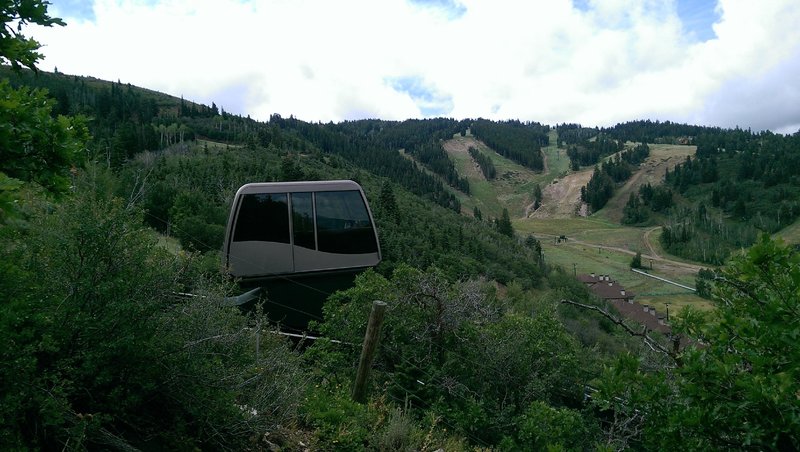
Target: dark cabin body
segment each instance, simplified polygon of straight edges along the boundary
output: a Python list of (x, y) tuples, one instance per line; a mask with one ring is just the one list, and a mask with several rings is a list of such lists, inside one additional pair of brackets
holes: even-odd
[(356, 274), (379, 263), (381, 259), (379, 243), (374, 221), (362, 188), (354, 181), (335, 181), (259, 183), (246, 184), (237, 191), (229, 217), (223, 251), (223, 263), (244, 288), (263, 287), (268, 292), (265, 310), (271, 319), (293, 329), (305, 330), (309, 320), (321, 320), (323, 303), (331, 292), (350, 287)]

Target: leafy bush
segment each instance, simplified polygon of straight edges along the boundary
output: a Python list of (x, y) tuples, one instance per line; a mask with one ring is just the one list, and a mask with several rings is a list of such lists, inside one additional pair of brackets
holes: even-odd
[(536, 401), (531, 404), (526, 411), (519, 419), (518, 447), (527, 450), (543, 450), (553, 448), (565, 450), (579, 450), (591, 443), (591, 437), (584, 420), (579, 412), (565, 408), (554, 408), (544, 403)]
[[(221, 293), (218, 285), (192, 280), (191, 259), (170, 254), (155, 245), (153, 234), (142, 226), (140, 213), (116, 199), (84, 190), (57, 206), (40, 210), (24, 228), (2, 230), (2, 259), (4, 266), (0, 287), (6, 289), (0, 312), (0, 444), (4, 448), (122, 448), (129, 447), (168, 448), (206, 447), (217, 448), (243, 447), (251, 435), (256, 436), (293, 417), (305, 381), (296, 356), (280, 341), (250, 328), (250, 324), (260, 325), (261, 319), (256, 313), (248, 319), (235, 309), (222, 307), (218, 302)], [(178, 300), (171, 294), (185, 286), (204, 287), (209, 298)]]
[(717, 280), (711, 295), (717, 309), (706, 315), (685, 308), (674, 322), (675, 331), (703, 341), (703, 347), (690, 346), (671, 365), (658, 372), (644, 372), (640, 361), (632, 356), (622, 358), (599, 379), (597, 401), (605, 410), (634, 428), (630, 439), (645, 449), (698, 450), (744, 449), (759, 450), (796, 450), (800, 445), (800, 406), (796, 397), (800, 390), (800, 348), (796, 339), (798, 332), (797, 320), (800, 309), (800, 254), (764, 235), (747, 253), (734, 259)]
[[(585, 377), (578, 365), (579, 355), (577, 342), (566, 332), (556, 317), (553, 303), (537, 303), (533, 317), (511, 314), (503, 303), (494, 297), (494, 292), (478, 281), (452, 283), (434, 268), (425, 272), (400, 265), (389, 280), (369, 270), (359, 276), (354, 287), (331, 297), (325, 307), (325, 322), (318, 326), (324, 335), (352, 344), (361, 344), (372, 302), (376, 300), (385, 301), (388, 305), (372, 379), (374, 387), (384, 387), (384, 394), (397, 402), (406, 404), (416, 413), (435, 413), (446, 424), (478, 445), (497, 444), (509, 430), (516, 431), (516, 419), (535, 400), (559, 406), (580, 403), (583, 387), (578, 383)], [(312, 347), (306, 354), (321, 375), (340, 375), (349, 380), (358, 358), (358, 347), (344, 347), (321, 341)]]

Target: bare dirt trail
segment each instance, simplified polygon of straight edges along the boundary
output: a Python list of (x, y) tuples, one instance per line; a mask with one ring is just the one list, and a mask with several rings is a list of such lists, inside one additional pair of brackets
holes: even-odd
[(577, 216), (587, 216), (588, 212), (585, 205), (581, 200), (581, 187), (585, 186), (591, 177), (593, 169), (572, 173), (561, 179), (557, 180), (543, 188), (543, 194), (542, 205), (536, 211), (532, 211), (532, 203), (526, 210), (526, 218), (571, 218)]
[(607, 217), (614, 222), (620, 222), (623, 216), (623, 210), (631, 193), (638, 193), (639, 187), (646, 184), (657, 185), (662, 183), (667, 169), (673, 169), (678, 163), (682, 163), (687, 156), (694, 155), (696, 151), (696, 146), (650, 144), (650, 156), (641, 164), (639, 169), (631, 176), (621, 188), (617, 189), (615, 194), (603, 209)]
[[(534, 208), (534, 203), (530, 203), (525, 206), (524, 213), (524, 218), (529, 218)], [(543, 160), (543, 173), (545, 174), (549, 173), (548, 161), (548, 157), (546, 153), (542, 152)], [(543, 202), (544, 200), (544, 191), (543, 193)]]
[(655, 258), (661, 259), (661, 257), (655, 250), (651, 242), (651, 238), (650, 237), (653, 232), (661, 229), (661, 226), (657, 226), (649, 229), (644, 233), (643, 239), (649, 250), (651, 255), (657, 257)]
[(543, 172), (544, 174), (548, 174), (549, 173), (548, 158), (547, 154), (544, 152), (542, 152), (540, 151), (542, 155), (543, 159)]
[(470, 137), (457, 137), (443, 142), (442, 145), (443, 149), (449, 154), (463, 154), (467, 156), (472, 163), (467, 169), (466, 174), (462, 174), (461, 176), (470, 179), (486, 180), (478, 164), (469, 154), (469, 148), (472, 147), (479, 148), (480, 143), (474, 138)]

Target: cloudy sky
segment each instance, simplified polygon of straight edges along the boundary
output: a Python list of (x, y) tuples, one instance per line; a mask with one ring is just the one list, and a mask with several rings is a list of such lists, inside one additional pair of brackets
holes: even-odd
[(313, 122), (368, 118), (398, 119), (430, 117), (517, 119), (548, 123), (577, 122), (590, 126), (606, 126), (633, 119), (654, 119), (792, 133), (800, 128), (800, 1), (788, 0), (334, 0), (51, 0), (50, 12), (65, 19), (67, 27), (33, 28), (28, 32), (44, 45), (41, 69), (122, 81), (208, 104), (214, 102), (227, 111), (266, 120), (272, 112)]

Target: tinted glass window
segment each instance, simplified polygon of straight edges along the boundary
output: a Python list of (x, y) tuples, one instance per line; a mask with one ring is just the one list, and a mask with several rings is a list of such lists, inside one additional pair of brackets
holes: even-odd
[(292, 214), (294, 245), (314, 250), (316, 249), (313, 214), (313, 206), (311, 193), (291, 193), (292, 207)]
[(287, 198), (287, 194), (247, 194), (243, 196), (236, 223), (236, 228), (233, 239), (234, 242), (243, 241), (261, 241), (285, 243), (289, 243), (289, 222)]
[(356, 254), (377, 252), (377, 245), (374, 233), (365, 204), (359, 191), (342, 191), (338, 192), (316, 192), (316, 208), (318, 235), (318, 250), (326, 252), (348, 254)]

